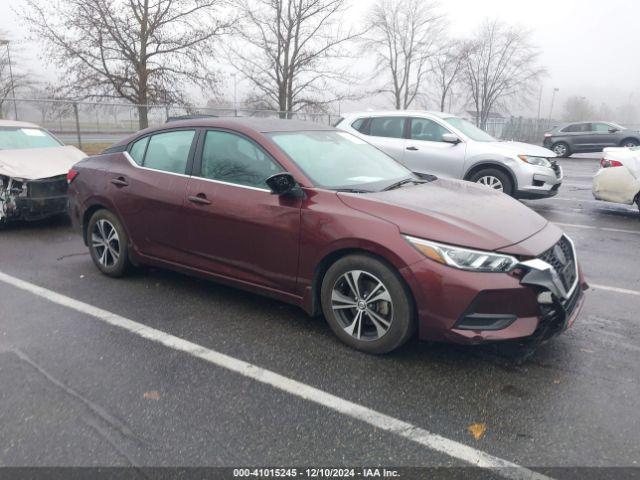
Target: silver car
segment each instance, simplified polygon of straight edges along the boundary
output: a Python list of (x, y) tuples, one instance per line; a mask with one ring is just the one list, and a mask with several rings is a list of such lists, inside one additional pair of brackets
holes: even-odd
[(476, 182), (501, 191), (516, 198), (542, 198), (556, 195), (562, 182), (563, 174), (553, 152), (543, 147), (524, 143), (499, 141), (466, 120), (447, 113), (419, 111), (391, 111), (387, 112), (369, 112), (346, 114), (336, 127), (359, 136), (384, 151), (415, 172)]

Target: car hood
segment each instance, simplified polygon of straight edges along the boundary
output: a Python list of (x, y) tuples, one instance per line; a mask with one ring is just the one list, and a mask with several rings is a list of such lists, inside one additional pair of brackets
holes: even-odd
[(43, 178), (47, 178), (66, 174), (71, 167), (76, 163), (86, 157), (84, 153), (78, 149), (72, 146), (62, 146), (58, 147), (6, 150), (0, 150), (0, 175), (27, 180), (31, 180)]
[(541, 231), (548, 223), (544, 218), (519, 202), (504, 194), (473, 183), (454, 180), (439, 179), (429, 183), (413, 186), (407, 186), (389, 191), (366, 194), (338, 193), (339, 198), (350, 207), (396, 224), (401, 233), (444, 243), (484, 250), (499, 250), (523, 241)]
[(495, 141), (497, 142), (486, 142), (484, 145), (496, 152), (513, 157), (519, 155), (535, 156), (549, 158), (555, 158), (556, 154), (549, 149), (536, 145), (520, 142), (507, 141), (503, 142)]

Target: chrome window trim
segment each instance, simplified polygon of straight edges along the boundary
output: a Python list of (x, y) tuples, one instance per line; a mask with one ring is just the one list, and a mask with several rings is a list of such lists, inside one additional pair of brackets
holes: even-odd
[(189, 178), (192, 176), (189, 175), (172, 172), (156, 169), (151, 168), (142, 166), (136, 163), (130, 155), (128, 151), (122, 152), (132, 166), (139, 169), (151, 171), (161, 173)]
[(264, 189), (256, 187), (247, 186), (239, 184), (211, 179), (206, 178), (199, 176), (182, 174), (155, 169), (139, 165), (135, 162), (127, 151), (121, 153), (123, 153), (125, 157), (133, 167), (143, 170), (151, 171), (165, 174), (178, 176), (187, 178), (192, 179), (197, 179), (215, 183), (238, 187), (253, 190), (271, 193), (270, 189)]
[(233, 186), (241, 188), (264, 192), (271, 193), (271, 190), (262, 188), (249, 186), (235, 183), (212, 179), (207, 178), (200, 176), (193, 175), (191, 178), (210, 182), (225, 185)]

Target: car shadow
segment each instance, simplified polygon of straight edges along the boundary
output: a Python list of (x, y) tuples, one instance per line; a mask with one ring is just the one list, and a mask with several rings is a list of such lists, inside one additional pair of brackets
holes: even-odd
[(56, 229), (68, 229), (71, 225), (70, 219), (66, 214), (62, 214), (43, 219), (30, 221), (22, 220), (9, 221), (0, 227), (0, 232), (25, 231), (31, 230)]

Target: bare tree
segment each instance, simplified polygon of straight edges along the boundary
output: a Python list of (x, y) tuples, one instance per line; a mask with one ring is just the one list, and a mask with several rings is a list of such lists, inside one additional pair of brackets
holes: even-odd
[(453, 90), (457, 83), (461, 81), (463, 71), (467, 61), (467, 57), (471, 49), (470, 43), (466, 41), (450, 41), (442, 46), (437, 53), (431, 57), (431, 68), (435, 86), (434, 91), (437, 95), (438, 104), (441, 112), (445, 112), (447, 99), (453, 95)]
[(343, 30), (340, 25), (346, 10), (346, 0), (236, 0), (234, 4), (244, 18), (237, 30), (238, 42), (230, 48), (230, 61), (240, 73), (245, 76), (256, 90), (251, 99), (280, 112), (281, 117), (288, 117), (290, 113), (309, 108), (321, 109), (345, 95), (330, 95), (326, 93), (336, 89), (328, 87), (329, 83), (344, 80), (345, 70), (339, 68), (340, 59), (345, 57), (343, 45), (356, 37), (358, 33)]
[(490, 114), (499, 106), (505, 106), (506, 102), (525, 101), (531, 96), (545, 70), (537, 65), (539, 52), (530, 42), (530, 33), (520, 28), (511, 27), (497, 20), (484, 22), (472, 42), (472, 47), (467, 58), (464, 74), (466, 86), (469, 90), (470, 100), (476, 111), (476, 123), (481, 128), (485, 128)]
[(33, 85), (30, 75), (20, 67), (20, 59), (16, 54), (16, 49), (12, 48), (10, 53), (11, 55), (11, 66), (9, 56), (9, 41), (5, 32), (0, 31), (0, 114), (4, 117), (7, 104), (7, 100), (15, 95), (18, 96), (17, 92), (23, 91)]
[(228, 30), (229, 22), (215, 17), (223, 0), (28, 0), (23, 15), (33, 34), (45, 41), (44, 57), (64, 69), (64, 78), (72, 94), (86, 98), (114, 98), (123, 99), (137, 105), (140, 129), (148, 126), (148, 104), (185, 101), (185, 89), (190, 84), (213, 90), (217, 80), (208, 63), (215, 39)]
[(373, 78), (381, 76), (385, 78), (385, 84), (376, 91), (379, 93), (391, 93), (396, 109), (408, 109), (420, 94), (430, 67), (430, 60), (436, 50), (436, 43), (446, 25), (443, 16), (438, 12), (438, 3), (427, 0), (378, 0), (371, 9), (366, 22), (367, 30), (363, 47), (365, 52), (374, 52), (376, 56), (376, 65)]
[(45, 83), (47, 84), (35, 86), (31, 88), (31, 94), (35, 101), (29, 103), (40, 112), (40, 123), (44, 125), (49, 121), (57, 118), (69, 116), (72, 112), (72, 103), (66, 100), (64, 93), (67, 88), (50, 83)]
[(585, 96), (571, 96), (565, 101), (564, 108), (563, 119), (566, 121), (577, 121), (592, 120), (595, 115), (595, 110), (593, 106)]

